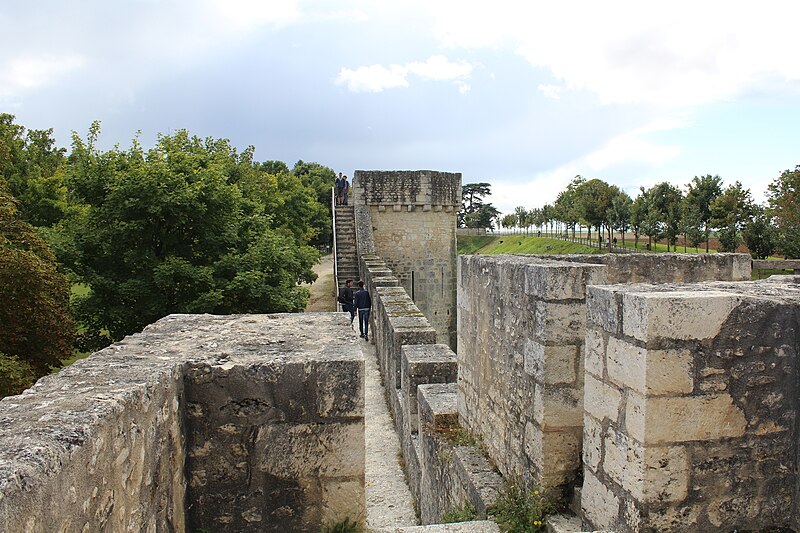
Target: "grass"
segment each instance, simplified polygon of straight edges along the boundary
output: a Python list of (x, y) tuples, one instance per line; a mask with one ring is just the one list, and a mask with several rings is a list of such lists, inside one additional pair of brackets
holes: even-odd
[(501, 236), (458, 236), (458, 254), (476, 253), (485, 254), (504, 254), (511, 253), (556, 255), (557, 254), (589, 254), (600, 253), (596, 248), (563, 240), (532, 236), (516, 235), (505, 235)]
[(471, 521), (479, 519), (478, 514), (471, 502), (465, 502), (464, 504), (452, 508), (442, 515), (441, 519), (441, 523), (457, 523)]
[(457, 420), (453, 420), (449, 422), (444, 422), (436, 425), (428, 423), (427, 427), (432, 433), (454, 446), (477, 446), (478, 442), (474, 435), (465, 428), (459, 424)]

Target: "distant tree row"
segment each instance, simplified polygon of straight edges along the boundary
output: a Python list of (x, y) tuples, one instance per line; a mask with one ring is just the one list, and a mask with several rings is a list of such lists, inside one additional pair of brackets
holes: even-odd
[(331, 168), (301, 161), (291, 170), (281, 161), (256, 162), (252, 146), (240, 153), (226, 139), (198, 138), (183, 130), (160, 136), (154, 147), (146, 150), (135, 137), (129, 149), (98, 150), (99, 123), (93, 123), (85, 140), (73, 132), (71, 151), (56, 147), (51, 130), (28, 130), (14, 123), (14, 116), (0, 113), (0, 302), (0, 374), (8, 368), (6, 383), (0, 376), (0, 389), (14, 390), (18, 381), (46, 373), (77, 346), (80, 350), (91, 351), (125, 336), (170, 313), (213, 313), (292, 312), (304, 310), (309, 294), (299, 283), (316, 279), (311, 267), (320, 257), (315, 245), (330, 241), (330, 187), (335, 177)]
[(620, 188), (599, 179), (586, 180), (578, 174), (559, 195), (554, 203), (531, 209), (520, 206), (513, 212), (500, 217), (501, 226), (528, 231), (535, 226), (547, 234), (570, 232), (574, 238), (577, 230), (586, 227), (591, 240), (593, 231), (599, 241), (612, 238), (616, 232), (621, 233), (624, 245), (625, 234), (633, 232), (636, 247), (642, 237), (647, 237), (648, 245), (663, 240), (676, 251), (680, 236), (685, 246), (697, 247), (704, 242), (707, 252), (712, 231), (719, 239), (719, 251), (735, 251), (743, 241), (755, 258), (763, 258), (777, 251), (790, 258), (800, 258), (800, 165), (793, 170), (785, 170), (768, 188), (768, 204), (762, 207), (752, 200), (750, 191), (737, 181), (725, 187), (720, 176), (695, 176), (684, 190), (666, 182), (659, 183), (650, 188), (641, 187), (635, 200)]

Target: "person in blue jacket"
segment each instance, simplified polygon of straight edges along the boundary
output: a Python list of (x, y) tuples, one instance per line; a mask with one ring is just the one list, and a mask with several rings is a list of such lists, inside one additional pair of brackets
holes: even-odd
[(358, 312), (360, 336), (361, 337), (368, 341), (368, 335), (369, 319), (371, 307), (371, 298), (369, 292), (364, 287), (364, 282), (359, 280), (358, 287), (359, 287), (354, 296), (355, 306)]

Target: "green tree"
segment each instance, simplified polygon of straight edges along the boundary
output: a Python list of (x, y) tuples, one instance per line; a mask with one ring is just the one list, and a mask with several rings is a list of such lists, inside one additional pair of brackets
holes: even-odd
[(609, 219), (608, 215), (612, 199), (614, 195), (614, 191), (609, 184), (599, 179), (593, 179), (581, 184), (577, 187), (578, 193), (578, 200), (580, 207), (581, 217), (589, 227), (589, 237), (591, 240), (591, 227), (594, 226), (598, 231), (598, 242), (602, 243), (602, 239), (603, 227), (609, 227)]
[(800, 258), (800, 164), (793, 170), (786, 170), (768, 186), (768, 198), (775, 220), (779, 248), (787, 258)]
[(618, 188), (612, 197), (611, 204), (609, 211), (609, 219), (612, 229), (622, 233), (622, 246), (625, 247), (625, 233), (629, 228), (631, 224), (631, 213), (633, 201), (628, 194)]
[(753, 204), (749, 189), (744, 189), (739, 181), (729, 186), (712, 202), (711, 207), (712, 216), (711, 223), (717, 228), (721, 252), (735, 252), (741, 240), (741, 231), (744, 225), (752, 216)]
[(517, 206), (515, 209), (515, 215), (517, 220), (517, 224), (520, 229), (524, 229), (527, 235), (528, 227), (531, 223), (529, 211), (523, 206)]
[(55, 147), (55, 141), (52, 137), (53, 130), (27, 130), (22, 126), (14, 124), (14, 115), (0, 113), (0, 176), (6, 180), (9, 191), (19, 202), (19, 214), (22, 219), (36, 226), (50, 226), (65, 217), (68, 211), (67, 192), (63, 179), (64, 149)]
[[(310, 244), (315, 245), (320, 245), (332, 242), (331, 201), (331, 189), (335, 184), (336, 174), (332, 169), (318, 163), (299, 160), (290, 173), (299, 178), (302, 184), (314, 190), (316, 195), (316, 200), (325, 210), (318, 209), (314, 219), (310, 221), (312, 232), (315, 236), (311, 239)], [(286, 165), (281, 162), (269, 161), (263, 164), (267, 173), (278, 176), (284, 174)], [(348, 178), (352, 186), (352, 176)]]
[(681, 206), (683, 198), (680, 190), (676, 187), (666, 182), (661, 182), (652, 187), (649, 192), (650, 202), (649, 206), (651, 219), (658, 228), (657, 234), (666, 238), (669, 245), (673, 245), (673, 250), (677, 251), (676, 247), (677, 237), (680, 231), (681, 211)]
[(680, 228), (684, 238), (684, 253), (688, 242), (693, 247), (698, 247), (700, 243), (707, 239), (705, 234), (706, 224), (702, 218), (702, 214), (696, 204), (691, 203), (685, 198), (681, 205), (681, 213)]
[[(0, 302), (0, 353), (4, 357), (3, 364), (24, 382), (31, 370), (37, 378), (48, 373), (50, 366), (56, 366), (72, 353), (75, 327), (69, 312), (69, 300), (70, 288), (65, 276), (58, 271), (54, 255), (45, 241), (37, 235), (33, 227), (19, 218), (16, 201), (9, 193), (4, 179), (0, 178)], [(21, 382), (15, 378), (6, 384), (12, 388)]]
[(750, 252), (752, 257), (756, 259), (765, 259), (774, 252), (777, 246), (778, 234), (772, 222), (772, 218), (768, 210), (758, 205), (753, 205), (753, 217), (745, 224), (742, 234), (744, 241)]
[(687, 186), (686, 202), (693, 208), (689, 211), (698, 215), (703, 227), (703, 231), (706, 243), (706, 253), (709, 253), (709, 246), (710, 224), (712, 217), (711, 205), (716, 198), (722, 193), (722, 179), (718, 176), (705, 175), (705, 176), (695, 176)]
[(491, 184), (482, 182), (466, 184), (462, 186), (462, 206), (458, 216), (458, 221), (459, 227), (480, 228), (493, 228), (495, 219), (500, 215), (499, 211), (490, 203), (484, 202), (486, 197), (491, 195)]
[(580, 187), (585, 181), (580, 175), (576, 175), (573, 179), (567, 186), (565, 190), (560, 192), (556, 199), (554, 206), (558, 217), (566, 225), (567, 229), (572, 231), (572, 237), (575, 237), (576, 228), (581, 218), (581, 214), (579, 198), (579, 191)]
[(504, 229), (508, 230), (508, 229), (516, 227), (518, 222), (518, 216), (514, 213), (504, 215), (501, 219), (501, 224)]
[(308, 289), (297, 285), (316, 278), (310, 267), (318, 258), (318, 252), (306, 244), (313, 232), (303, 225), (313, 215), (302, 207), (316, 200), (312, 188), (304, 189), (296, 176), (269, 174), (253, 161), (251, 148), (239, 154), (226, 139), (200, 139), (183, 130), (160, 136), (155, 147), (145, 152), (135, 139), (129, 151), (115, 149), (102, 153), (95, 148), (100, 124), (94, 123), (85, 142), (75, 134), (66, 179), (77, 198), (86, 205), (80, 215), (64, 225), (60, 237), (66, 244), (59, 247), (65, 263), (91, 287), (90, 293), (76, 302), (78, 317), (93, 337), (106, 330), (114, 341), (170, 313), (237, 313), (302, 311), (308, 298)]

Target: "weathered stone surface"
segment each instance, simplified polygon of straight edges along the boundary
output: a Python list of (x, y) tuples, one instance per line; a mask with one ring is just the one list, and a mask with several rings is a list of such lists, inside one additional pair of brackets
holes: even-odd
[[(0, 523), (3, 531), (180, 531), (197, 529), (251, 531), (318, 531), (321, 521), (363, 517), (363, 358), (344, 317), (334, 314), (230, 316), (172, 315), (41, 382), (21, 395), (0, 401)], [(281, 462), (276, 451), (288, 454)]]
[[(623, 306), (610, 308), (619, 317), (605, 321), (625, 324), (621, 329), (597, 327), (604, 319), (593, 320), (592, 333), (587, 339), (587, 367), (595, 371), (585, 375), (584, 489), (581, 502), (589, 525), (608, 527), (620, 532), (657, 531), (672, 532), (780, 531), (797, 529), (797, 517), (793, 511), (796, 499), (798, 446), (795, 437), (798, 403), (796, 391), (798, 333), (800, 329), (800, 284), (768, 282), (716, 283), (691, 285), (641, 285), (594, 287), (589, 288), (589, 316), (599, 316), (609, 308), (590, 309), (610, 301), (623, 301)], [(611, 419), (591, 399), (607, 398), (612, 390), (620, 391), (622, 420)], [(620, 504), (614, 517), (607, 509), (612, 494)], [(606, 343), (606, 366), (600, 376), (602, 343)]]
[(641, 442), (649, 443), (684, 442), (698, 440), (707, 440), (731, 437), (738, 437), (744, 435), (747, 424), (744, 412), (734, 404), (731, 395), (725, 394), (684, 397), (654, 398), (645, 398), (635, 393), (629, 393), (626, 409), (625, 427), (629, 434)]
[(457, 379), (457, 367), (456, 356), (448, 346), (433, 344), (429, 345), (405, 345), (401, 347), (401, 388), (407, 401), (404, 411), (408, 418), (411, 425), (410, 432), (418, 431), (417, 402), (417, 387), (422, 384), (441, 383), (455, 383)]
[(381, 529), (374, 533), (500, 533), (500, 529), (494, 521), (472, 521), (457, 523), (428, 525)]
[(693, 391), (692, 357), (688, 349), (682, 348), (670, 350), (645, 349), (613, 336), (608, 339), (607, 355), (608, 367), (608, 376), (611, 382), (620, 387), (628, 387), (644, 395), (686, 394)]
[(584, 382), (585, 391), (584, 402), (584, 407), (585, 411), (600, 421), (607, 419), (613, 421), (617, 421), (622, 399), (622, 393), (616, 388), (597, 379), (590, 374), (586, 374)]
[(353, 190), (356, 209), (357, 233), (360, 252), (362, 243), (380, 257), (428, 320), (437, 333), (436, 342), (455, 348), (456, 336), (456, 216), (460, 205), (461, 174), (431, 171), (385, 171), (355, 170)]
[(666, 293), (658, 292), (635, 293), (626, 292), (623, 297), (623, 333), (641, 341), (652, 340), (662, 337), (673, 339), (702, 340), (713, 338), (719, 334), (722, 325), (739, 302), (736, 296), (728, 293), (707, 291), (699, 292), (687, 290), (681, 293), (670, 292)]

